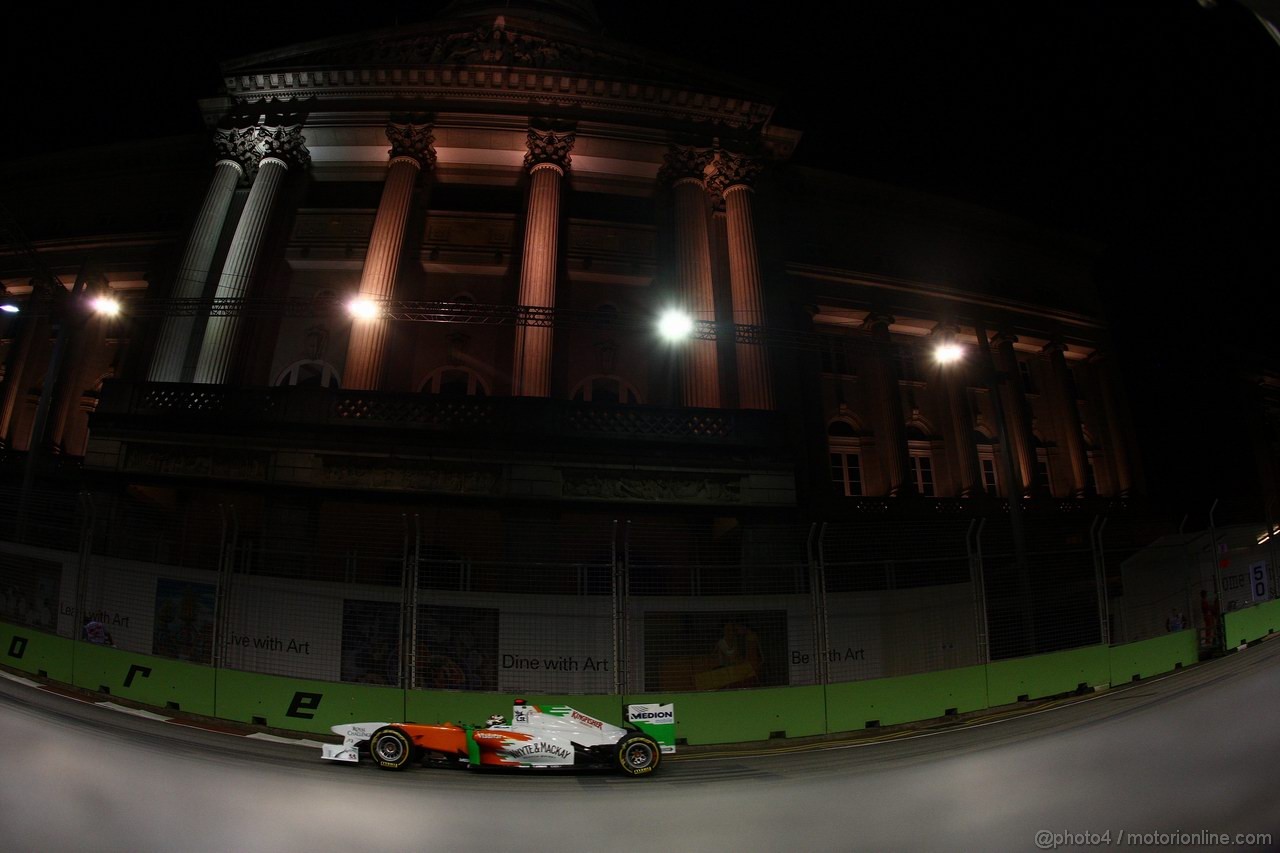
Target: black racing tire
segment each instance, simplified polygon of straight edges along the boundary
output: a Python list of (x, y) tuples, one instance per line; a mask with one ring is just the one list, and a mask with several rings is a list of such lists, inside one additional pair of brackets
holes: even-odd
[(372, 758), (382, 769), (399, 770), (406, 766), (413, 758), (415, 749), (409, 737), (400, 729), (390, 726), (386, 726), (374, 732), (369, 741), (369, 747)]
[(659, 744), (649, 736), (638, 732), (627, 735), (617, 743), (615, 755), (618, 767), (625, 776), (638, 777), (649, 775), (660, 766), (662, 754)]

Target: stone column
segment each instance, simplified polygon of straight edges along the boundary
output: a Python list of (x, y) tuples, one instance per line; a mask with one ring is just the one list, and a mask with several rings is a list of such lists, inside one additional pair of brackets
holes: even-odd
[(1015, 473), (1020, 481), (1009, 485), (1007, 495), (1012, 498), (1027, 494), (1035, 483), (1038, 469), (1033, 435), (1031, 431), (1029, 410), (1013, 346), (1019, 339), (1009, 331), (1002, 331), (990, 342), (995, 345), (997, 368), (1004, 376), (1004, 382), (998, 382), (992, 393), (1002, 393), (1004, 414), (1006, 423), (1000, 425), (1002, 442), (1008, 436), (1011, 442), (1018, 469)]
[[(249, 288), (277, 194), (291, 163), (304, 166), (310, 163), (300, 125), (257, 126), (254, 149), (261, 157), (257, 164), (257, 172), (236, 229), (218, 282), (215, 299), (236, 299), (244, 297)], [(242, 317), (234, 314), (229, 316), (209, 316), (194, 377), (196, 383), (223, 384), (229, 377)]]
[[(519, 291), (519, 305), (552, 309), (555, 303), (561, 183), (570, 165), (570, 152), (575, 140), (575, 133), (529, 129), (527, 140), (528, 151), (523, 164), (530, 174), (530, 182)], [(513, 396), (548, 397), (550, 393), (553, 329), (548, 326), (519, 325), (516, 330), (513, 376)]]
[(864, 328), (869, 329), (875, 353), (874, 378), (879, 399), (877, 425), (878, 441), (883, 447), (880, 457), (885, 467), (889, 496), (898, 496), (915, 493), (915, 483), (909, 473), (908, 452), (901, 395), (889, 328), (895, 319), (887, 314), (873, 312), (864, 319)]
[(1107, 349), (1098, 349), (1090, 356), (1089, 363), (1092, 367), (1098, 383), (1106, 426), (1111, 460), (1117, 481), (1116, 485), (1119, 496), (1130, 496), (1133, 488), (1133, 475), (1128, 453), (1128, 436), (1125, 429), (1121, 406), (1113, 374), (1115, 363)]
[(47, 333), (48, 327), (33, 310), (40, 286), (34, 278), (31, 282), (32, 292), (28, 298), (25, 310), (14, 319), (16, 331), (4, 368), (3, 385), (0, 385), (0, 393), (4, 394), (0, 400), (0, 447), (12, 447), (12, 437), (10, 431), (18, 405), (19, 398), (24, 391), (24, 376), (29, 365), (32, 345), (42, 327)]
[(727, 218), (723, 198), (713, 194), (710, 235), (713, 261), (713, 278), (716, 297), (717, 331), (716, 347), (722, 406), (738, 408), (736, 347), (728, 256)]
[[(955, 470), (958, 478), (958, 492), (961, 497), (972, 497), (983, 493), (983, 485), (978, 473), (977, 452), (973, 437), (974, 430), (966, 392), (968, 385), (967, 370), (971, 367), (962, 360), (941, 369), (943, 389), (949, 414), (950, 440), (956, 462)], [(938, 342), (954, 343), (959, 330), (954, 323), (941, 323), (934, 329), (934, 335)]]
[[(385, 132), (392, 145), (388, 170), (375, 220), (359, 287), (358, 297), (378, 302), (393, 298), (400, 255), (415, 185), (422, 169), (431, 170), (436, 159), (430, 125), (389, 123)], [(385, 316), (367, 319), (354, 318), (349, 340), (342, 384), (345, 389), (375, 390), (379, 387), (386, 350), (388, 322)]]
[(1054, 386), (1052, 390), (1058, 422), (1061, 426), (1061, 436), (1065, 445), (1072, 470), (1073, 486), (1073, 496), (1082, 497), (1086, 494), (1088, 481), (1086, 453), (1077, 403), (1074, 396), (1064, 355), (1066, 347), (1061, 341), (1052, 341), (1042, 349), (1048, 357)]
[[(711, 150), (672, 145), (658, 179), (671, 184), (675, 217), (676, 279), (680, 307), (696, 321), (715, 321), (714, 288), (708, 226), (708, 198), (704, 183), (706, 166), (711, 158)], [(716, 341), (688, 340), (682, 344), (680, 356), (683, 405), (693, 407), (719, 407), (721, 403), (717, 362)]]
[[(61, 366), (54, 389), (53, 413), (47, 425), (48, 445), (54, 453), (65, 453), (66, 430), (71, 416), (78, 406), (84, 389), (83, 367), (87, 354), (103, 345), (106, 325), (116, 319), (93, 312), (74, 324), (68, 337), (66, 357)], [(86, 276), (86, 289), (89, 296), (112, 296), (107, 279), (100, 274)]]
[[(761, 162), (719, 150), (707, 167), (707, 182), (710, 190), (724, 197), (730, 276), (735, 325), (753, 327), (762, 332), (765, 322), (763, 289), (753, 221), (752, 184), (762, 169)], [(739, 406), (745, 409), (773, 409), (774, 405), (766, 348), (761, 340), (753, 343), (738, 343), (736, 349), (739, 384)]]
[[(252, 160), (251, 146), (255, 136), (254, 129), (223, 128), (216, 131), (214, 140), (218, 157), (211, 182), (184, 251), (169, 297), (173, 299), (194, 300), (202, 296), (225, 221), (238, 183), (247, 174), (243, 163)], [(171, 313), (164, 316), (146, 380), (154, 382), (181, 382), (189, 343), (196, 321), (194, 313), (188, 314)]]

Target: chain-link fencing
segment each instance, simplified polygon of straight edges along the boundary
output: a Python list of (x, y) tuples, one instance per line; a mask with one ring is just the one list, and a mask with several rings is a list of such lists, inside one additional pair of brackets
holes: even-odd
[(650, 515), (614, 518), (593, 511), (532, 513), (461, 505), (421, 507), (345, 501), (319, 495), (282, 497), (140, 486), (115, 494), (0, 493), (0, 620), (133, 651), (234, 670), (401, 688), (564, 694), (661, 693), (835, 683), (916, 674), (1098, 644), (1129, 642), (1180, 630), (1204, 630), (1203, 611), (1227, 612), (1274, 597), (1279, 525), (1258, 523), (1187, 532), (1122, 503), (1025, 506), (1017, 513), (1004, 503), (856, 501), (839, 520), (767, 524), (730, 516)]

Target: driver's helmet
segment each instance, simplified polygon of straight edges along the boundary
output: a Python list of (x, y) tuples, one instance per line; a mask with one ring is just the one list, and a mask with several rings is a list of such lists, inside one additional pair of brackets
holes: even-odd
[(489, 717), (486, 723), (487, 727), (501, 726), (506, 725), (506, 718), (501, 714), (494, 714)]

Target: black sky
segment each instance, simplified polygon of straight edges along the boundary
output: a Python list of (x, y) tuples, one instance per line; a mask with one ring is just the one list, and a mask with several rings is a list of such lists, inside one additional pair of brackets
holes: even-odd
[[(1206, 10), (1194, 0), (1054, 2), (881, 2), (777, 3), (768, 16), (752, 16), (743, 4), (597, 2), (608, 36), (772, 84), (781, 94), (776, 122), (804, 131), (796, 161), (963, 199), (1093, 238), (1107, 247), (1097, 273), (1143, 430), (1172, 456), (1185, 447), (1186, 468), (1168, 476), (1168, 488), (1196, 494), (1240, 489), (1247, 461), (1207, 450), (1212, 436), (1232, 434), (1235, 409), (1224, 396), (1225, 370), (1260, 357), (1277, 361), (1274, 262), (1280, 218), (1275, 201), (1280, 184), (1280, 48), (1251, 14), (1232, 0)], [(0, 149), (3, 158), (129, 139), (200, 131), (195, 98), (217, 92), (219, 59), (305, 40), (431, 19), (443, 2), (137, 6), (123, 13), (104, 5), (74, 14), (52, 3), (6, 11), (5, 56), (11, 83)], [(1157, 435), (1153, 424), (1175, 420), (1180, 438)]]

